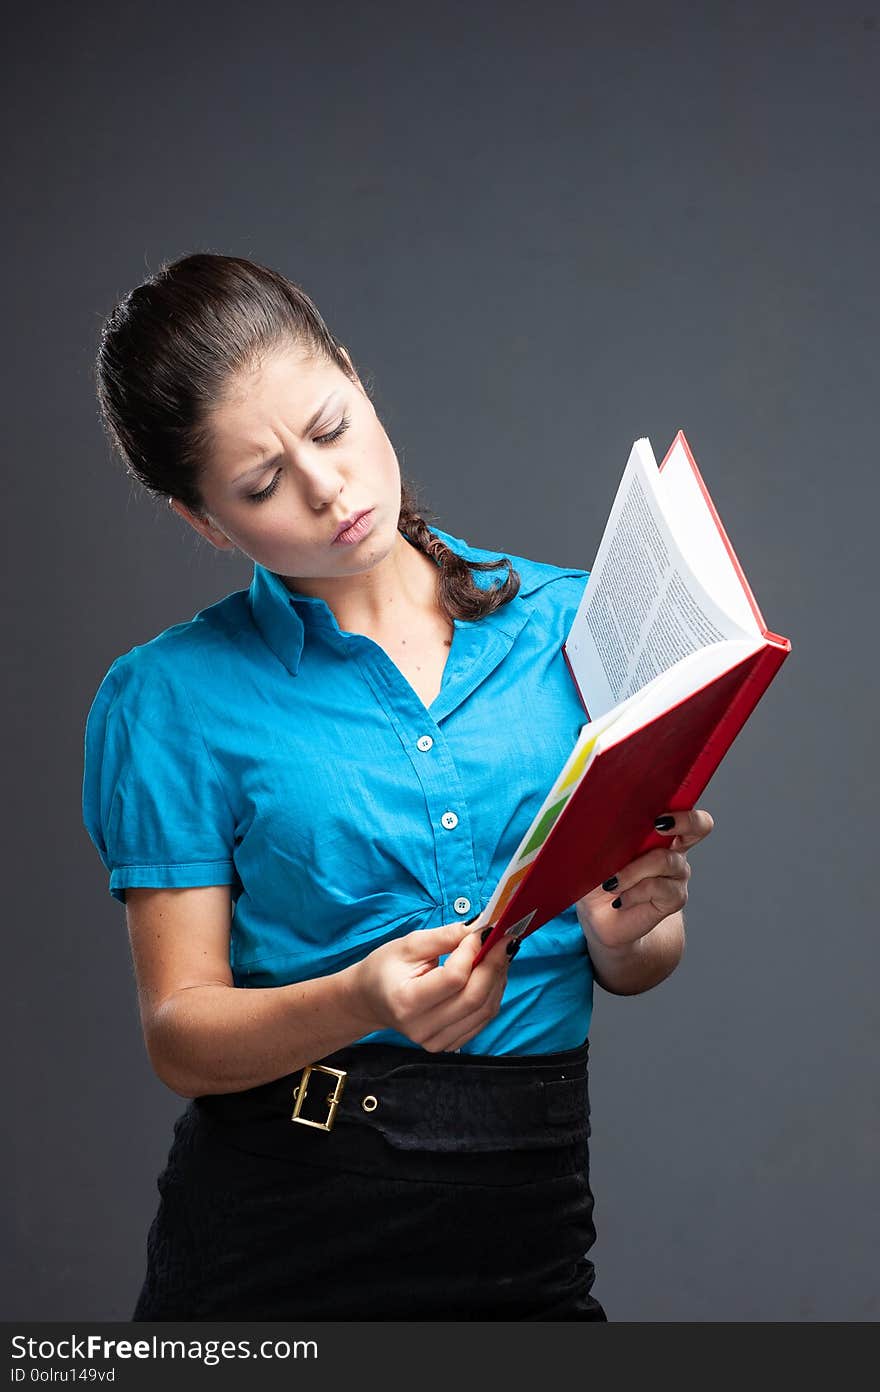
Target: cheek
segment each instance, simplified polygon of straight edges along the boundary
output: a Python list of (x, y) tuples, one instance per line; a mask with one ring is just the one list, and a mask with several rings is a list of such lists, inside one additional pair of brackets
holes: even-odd
[(246, 517), (240, 526), (239, 534), (245, 550), (251, 555), (256, 551), (268, 552), (270, 556), (268, 563), (271, 569), (275, 566), (272, 554), (274, 548), (289, 547), (291, 539), (291, 529), (297, 530), (297, 522), (293, 521), (282, 503), (275, 507), (270, 504), (254, 506), (254, 518)]
[(380, 428), (380, 438), (377, 443), (380, 473), (383, 480), (390, 489), (399, 486), (400, 478), (399, 462), (393, 447), (386, 433)]

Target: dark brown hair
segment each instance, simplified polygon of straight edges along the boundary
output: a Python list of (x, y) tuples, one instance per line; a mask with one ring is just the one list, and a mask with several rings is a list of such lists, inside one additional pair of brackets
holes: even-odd
[[(103, 324), (96, 364), (97, 395), (104, 430), (130, 473), (155, 497), (176, 498), (198, 516), (206, 515), (199, 482), (210, 445), (208, 420), (236, 375), (253, 371), (267, 355), (287, 342), (336, 364), (351, 381), (355, 374), (342, 344), (334, 338), (308, 294), (281, 274), (247, 259), (209, 253), (195, 253), (163, 265), (157, 272), (122, 298)], [(447, 617), (471, 620), (493, 611), (517, 595), (521, 582), (508, 557), (497, 561), (465, 561), (429, 529), (412, 483), (403, 478), (398, 531), (440, 566), (439, 601)], [(493, 570), (506, 564), (507, 577), (484, 590), (475, 583), (471, 570)]]

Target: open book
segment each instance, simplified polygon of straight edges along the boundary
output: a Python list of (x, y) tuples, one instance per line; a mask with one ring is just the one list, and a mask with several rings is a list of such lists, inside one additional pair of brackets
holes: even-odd
[(476, 960), (480, 960), (500, 937), (521, 938), (560, 913), (649, 848), (670, 843), (652, 827), (660, 812), (691, 809), (791, 649), (789, 640), (769, 632), (681, 430), (659, 468), (647, 438), (635, 442), (563, 653), (589, 719), (474, 927), (494, 926)]

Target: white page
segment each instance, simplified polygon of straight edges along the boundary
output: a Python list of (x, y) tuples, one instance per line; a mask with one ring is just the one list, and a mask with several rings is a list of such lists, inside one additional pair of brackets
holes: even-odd
[[(694, 651), (725, 639), (754, 639), (758, 631), (754, 622), (746, 627), (719, 605), (692, 571), (677, 542), (664, 505), (660, 473), (648, 439), (640, 439), (633, 445), (585, 591), (565, 643), (566, 654), (592, 720), (606, 713)], [(712, 555), (702, 555), (700, 565), (713, 566)]]
[(700, 577), (705, 587), (722, 609), (749, 631), (758, 631), (754, 612), (710, 510), (707, 506), (682, 440), (677, 440), (659, 473), (660, 491), (666, 517), (672, 522), (679, 544), (691, 570)]

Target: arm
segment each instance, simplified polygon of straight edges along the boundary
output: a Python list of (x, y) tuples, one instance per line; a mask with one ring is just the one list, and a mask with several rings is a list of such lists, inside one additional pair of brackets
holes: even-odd
[(670, 838), (670, 849), (661, 848), (647, 852), (576, 903), (578, 917), (587, 942), (596, 981), (610, 993), (622, 995), (639, 994), (652, 988), (670, 975), (682, 958), (685, 942), (683, 907), (687, 900), (691, 869), (685, 852), (710, 833), (715, 822), (706, 811), (696, 810), (666, 815), (671, 825), (662, 829)]
[[(126, 907), (145, 1043), (154, 1072), (171, 1090), (185, 1097), (243, 1090), (291, 1073), (380, 1028), (395, 1028), (429, 1051), (451, 1050), (474, 1035), (497, 1013), (507, 976), (508, 959), (503, 943), (472, 970), (480, 940), (467, 924), (457, 923), (411, 933), (383, 945), (341, 972), (299, 983), (269, 988), (236, 988), (229, 965), (231, 897), (228, 885), (186, 889), (128, 889)], [(441, 968), (437, 957), (448, 954)]]
[(630, 944), (615, 947), (604, 945), (579, 911), (579, 917), (587, 942), (595, 979), (609, 994), (630, 995), (646, 992), (669, 976), (682, 959), (685, 942), (684, 917), (680, 910), (663, 919), (646, 934)]

